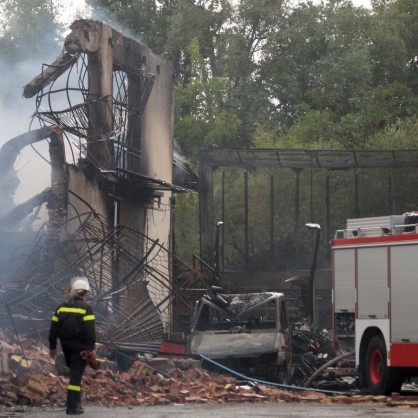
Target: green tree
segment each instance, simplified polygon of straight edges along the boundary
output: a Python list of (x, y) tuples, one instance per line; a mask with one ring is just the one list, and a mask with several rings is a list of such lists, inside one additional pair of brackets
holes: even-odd
[(199, 225), (198, 195), (195, 193), (188, 193), (186, 194), (181, 194), (176, 197), (175, 232), (175, 255), (185, 262), (191, 264), (192, 262), (192, 254), (200, 254)]
[(257, 124), (269, 126), (271, 130), (275, 130), (273, 116), (275, 112), (275, 105), (271, 100), (270, 93), (260, 71), (263, 60), (263, 49), (273, 33), (285, 23), (287, 13), (286, 0), (260, 0), (256, 2), (249, 0), (242, 0), (234, 7), (231, 22), (231, 27), (225, 30), (220, 44), (225, 49), (219, 50), (218, 57), (222, 70), (229, 81), (228, 100), (228, 105), (241, 121), (240, 137), (238, 143), (243, 148), (253, 146)]
[[(176, 100), (175, 137), (183, 152), (191, 158), (196, 158), (200, 149), (213, 147), (232, 148), (236, 147), (236, 140), (240, 126), (240, 120), (225, 108), (225, 93), (227, 80), (222, 77), (209, 77), (209, 68), (201, 54), (198, 40), (194, 38), (191, 43), (189, 50), (191, 61), (191, 69), (190, 82), (186, 85), (179, 83), (176, 87)], [(184, 111), (185, 107), (191, 110), (186, 113)]]
[(154, 0), (86, 0), (86, 2), (91, 8), (94, 16), (103, 21), (110, 24), (126, 34), (144, 43), (157, 53), (162, 54), (165, 52), (164, 46), (167, 39), (167, 33), (168, 21), (167, 16), (170, 5), (170, 1), (164, 1), (160, 3)]
[(418, 3), (413, 0), (397, 0), (393, 5), (392, 9), (394, 12), (393, 17), (399, 20), (401, 25), (400, 34), (404, 42), (408, 57), (408, 66), (409, 70), (408, 75), (408, 83), (414, 92), (414, 94), (418, 94), (418, 57), (417, 53), (418, 35)]
[(322, 23), (324, 19), (322, 10), (323, 6), (315, 6), (311, 4), (302, 4), (296, 8), (288, 11), (288, 17), (282, 22), (282, 26), (270, 34), (262, 50), (262, 60), (260, 64), (260, 75), (268, 90), (270, 99), (275, 103), (277, 132), (282, 133), (291, 126), (298, 107), (307, 100), (306, 96), (312, 79), (310, 68), (326, 53), (326, 41)]
[(301, 144), (314, 147), (323, 144), (352, 148), (365, 147), (371, 136), (393, 123), (398, 119), (410, 116), (416, 103), (415, 53), (412, 46), (417, 41), (414, 32), (417, 3), (406, 0), (387, 1), (381, 0), (373, 2), (377, 10), (373, 13), (367, 9), (353, 7), (349, 1), (335, 0), (325, 4), (314, 5), (308, 1), (290, 10), (284, 26), (271, 34), (263, 50), (263, 59), (260, 65), (263, 82), (268, 85), (270, 97), (277, 107), (276, 129), (281, 135), (283, 144)]
[(3, 60), (9, 63), (21, 61), (41, 55), (45, 55), (42, 51), (56, 50), (62, 27), (57, 21), (58, 9), (52, 1), (34, 0), (3, 0), (0, 6), (0, 54)]
[(173, 4), (168, 21), (167, 39), (165, 47), (169, 55), (177, 69), (176, 75), (180, 77), (183, 83), (188, 83), (191, 69), (191, 60), (189, 47), (194, 39), (197, 39), (200, 47), (200, 53), (207, 63), (210, 74), (215, 77), (220, 75), (217, 69), (217, 49), (219, 46), (219, 39), (230, 16), (231, 9), (228, 0), (203, 0), (199, 1), (187, 0), (176, 0)]
[[(373, 10), (355, 6), (348, 0), (330, 0), (325, 2), (276, 0), (243, 0), (236, 2), (220, 0), (98, 0), (103, 10), (108, 11), (113, 24), (117, 22), (155, 51), (171, 60), (175, 69), (175, 138), (188, 159), (196, 160), (200, 149), (209, 147), (230, 148), (258, 147), (355, 149), (362, 148), (371, 149), (416, 148), (416, 109), (418, 94), (418, 69), (416, 47), (418, 43), (418, 2), (414, 0), (372, 0)], [(329, 175), (333, 184), (331, 229), (343, 218), (352, 215), (353, 176), (338, 172), (315, 175), (306, 170), (300, 174), (301, 201), (300, 206), (302, 217), (310, 217), (310, 187), (315, 181), (323, 184)], [(250, 204), (254, 211), (249, 217), (252, 255), (262, 265), (267, 263), (263, 250), (268, 250), (268, 208), (259, 202), (269, 201), (268, 193), (270, 173), (256, 172), (249, 177), (251, 193)], [(224, 204), (234, 214), (226, 220), (229, 265), (241, 266), (243, 236), (242, 173), (232, 169), (225, 177), (227, 193)], [(276, 251), (281, 254), (293, 246), (292, 217), (288, 209), (294, 202), (290, 192), (295, 182), (295, 172), (280, 173), (277, 207), (281, 218), (281, 229), (274, 232), (281, 239)], [(368, 181), (361, 183), (362, 210), (377, 213), (387, 209), (387, 201), (372, 197), (376, 189), (386, 189), (386, 173), (381, 172), (371, 188)], [(187, 199), (177, 204), (177, 220), (189, 219), (190, 213), (197, 210), (197, 200)], [(402, 172), (394, 182), (400, 182), (395, 192), (400, 196), (409, 196)], [(312, 197), (323, 215), (325, 195), (316, 192)], [(179, 238), (192, 241), (193, 231), (188, 230)], [(219, 216), (221, 206), (215, 202), (215, 218)], [(214, 195), (219, 197), (220, 191), (215, 188)], [(224, 175), (217, 170), (213, 177)]]
[[(0, 70), (3, 75), (1, 82), (2, 100), (9, 107), (12, 99), (17, 97), (16, 90), (20, 88), (35, 74), (27, 75), (27, 69), (33, 67), (32, 62), (36, 62), (40, 69), (43, 59), (57, 56), (59, 51), (59, 44), (63, 27), (57, 22), (58, 11), (56, 6), (52, 1), (36, 0), (3, 0), (0, 6)], [(25, 75), (28, 79), (21, 80)]]
[(152, 0), (87, 0), (97, 15), (102, 16), (120, 26), (121, 30), (128, 30), (133, 36), (138, 38), (157, 53), (164, 55), (173, 63), (176, 77), (187, 84), (190, 74), (190, 65), (189, 46), (195, 37), (199, 42), (202, 56), (209, 61), (212, 74), (216, 75), (216, 49), (218, 45), (218, 38), (222, 32), (222, 28), (228, 20), (230, 15), (230, 6), (228, 0), (164, 0), (160, 1)]

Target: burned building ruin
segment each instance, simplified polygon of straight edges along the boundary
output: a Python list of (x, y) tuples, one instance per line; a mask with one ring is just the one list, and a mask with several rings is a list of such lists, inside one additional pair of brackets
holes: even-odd
[[(201, 256), (209, 265), (217, 265), (217, 285), (233, 293), (268, 291), (283, 291), (295, 312), (299, 311), (301, 293), (305, 292), (307, 278), (312, 274), (315, 234), (303, 226), (314, 221), (321, 226), (317, 267), (315, 275), (316, 291), (317, 329), (331, 328), (331, 284), (329, 240), (333, 238), (336, 230), (344, 227), (346, 219), (399, 213), (415, 209), (416, 201), (412, 191), (417, 178), (418, 150), (324, 150), (302, 149), (233, 149), (227, 150), (213, 149), (201, 150), (199, 172), (200, 240)], [(368, 186), (371, 181), (374, 186), (372, 190)], [(222, 225), (214, 232), (220, 221)]]
[(10, 200), (16, 180), (13, 170), (14, 160), (21, 149), (37, 141), (48, 141), (51, 172), (51, 187), (14, 208), (11, 202), (0, 220), (0, 228), (6, 237), (16, 236), (21, 227), (21, 221), (33, 215), (44, 202), (47, 207), (47, 216), (41, 228), (15, 246), (12, 252), (3, 254), (1, 279), (2, 285), (2, 326), (19, 332), (41, 336), (49, 328), (50, 314), (75, 275), (85, 275), (90, 279), (100, 341), (111, 347), (157, 352), (161, 341), (173, 331), (173, 310), (189, 312), (191, 306), (178, 290), (201, 279), (196, 271), (184, 265), (182, 276), (173, 281), (172, 226), (173, 195), (197, 189), (197, 175), (173, 154), (173, 71), (170, 63), (153, 53), (150, 49), (99, 21), (80, 20), (73, 22), (61, 54), (52, 64), (44, 65), (41, 73), (24, 87), (24, 97), (36, 99), (36, 108), (29, 132), (7, 142), (0, 151), (0, 157), (8, 163), (1, 187)]

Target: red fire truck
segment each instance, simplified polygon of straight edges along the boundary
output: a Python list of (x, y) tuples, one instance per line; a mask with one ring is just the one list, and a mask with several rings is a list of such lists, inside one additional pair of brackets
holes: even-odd
[(346, 229), (337, 231), (335, 238), (332, 242), (332, 295), (333, 343), (340, 348), (348, 350), (354, 349), (360, 387), (371, 394), (387, 394), (400, 391), (403, 382), (407, 377), (418, 376), (418, 211), (399, 215), (354, 219), (348, 219)]

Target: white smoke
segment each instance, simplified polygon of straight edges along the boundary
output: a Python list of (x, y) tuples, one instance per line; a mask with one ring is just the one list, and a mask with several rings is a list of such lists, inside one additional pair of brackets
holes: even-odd
[[(48, 51), (41, 49), (43, 55), (31, 60), (27, 59), (11, 67), (4, 63), (0, 63), (0, 90), (2, 94), (0, 98), (0, 147), (9, 140), (28, 131), (40, 128), (38, 119), (32, 120), (32, 116), (36, 109), (36, 98), (27, 99), (22, 96), (24, 86), (36, 76), (41, 73), (43, 64), (51, 64), (62, 52), (62, 41), (69, 32), (69, 26), (74, 20), (91, 18), (104, 21), (119, 30), (123, 30), (107, 16), (92, 16), (92, 11), (86, 4), (85, 0), (54, 0), (60, 14), (57, 19), (63, 24), (65, 29), (61, 40), (57, 40), (56, 49)], [(44, 140), (23, 149), (14, 165), (20, 182), (14, 197), (14, 203), (19, 204), (27, 200), (50, 186), (50, 174), (48, 142)], [(46, 39), (44, 45), (51, 45), (51, 39)], [(55, 102), (52, 109), (60, 110)]]
[[(62, 48), (62, 41), (57, 40), (56, 49), (47, 51), (43, 48), (42, 54), (34, 59), (27, 59), (11, 66), (4, 62), (0, 64), (0, 90), (2, 94), (0, 98), (0, 147), (9, 140), (30, 130), (41, 128), (37, 119), (32, 122), (32, 116), (36, 109), (35, 97), (29, 99), (23, 98), (23, 87), (36, 76), (41, 73), (43, 64), (50, 64), (60, 55)], [(44, 140), (23, 149), (16, 162), (15, 166), (20, 182), (14, 197), (15, 204), (20, 204), (50, 186), (50, 173), (48, 143)], [(72, 21), (78, 18), (89, 18), (89, 11), (84, 0), (55, 0), (60, 14), (57, 19), (68, 28)], [(51, 45), (51, 39), (45, 40), (45, 45)], [(62, 34), (64, 38), (69, 29)]]
[[(8, 72), (4, 70), (1, 78), (0, 76), (0, 90), (8, 93), (0, 98), (0, 147), (9, 140), (30, 130), (31, 115), (35, 112), (35, 99), (26, 99), (22, 97), (23, 90), (23, 86), (33, 78), (36, 74), (40, 72), (42, 62), (34, 62), (26, 61), (14, 66)], [(48, 148), (48, 144), (44, 141), (33, 145), (40, 154), (39, 156), (30, 146), (24, 148), (16, 161), (15, 167), (20, 181), (14, 200), (16, 205), (21, 203), (50, 186), (50, 171), (48, 163), (42, 157), (49, 161)], [(40, 126), (36, 122), (32, 128), (37, 130)]]

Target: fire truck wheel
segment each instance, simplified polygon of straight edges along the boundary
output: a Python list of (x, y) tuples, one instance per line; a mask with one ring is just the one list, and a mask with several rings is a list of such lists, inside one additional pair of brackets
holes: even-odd
[(402, 384), (402, 381), (399, 375), (387, 365), (387, 352), (385, 343), (383, 337), (378, 335), (370, 339), (367, 349), (364, 373), (366, 379), (367, 389), (369, 393), (376, 395), (384, 394), (389, 395), (393, 392), (399, 392)]

